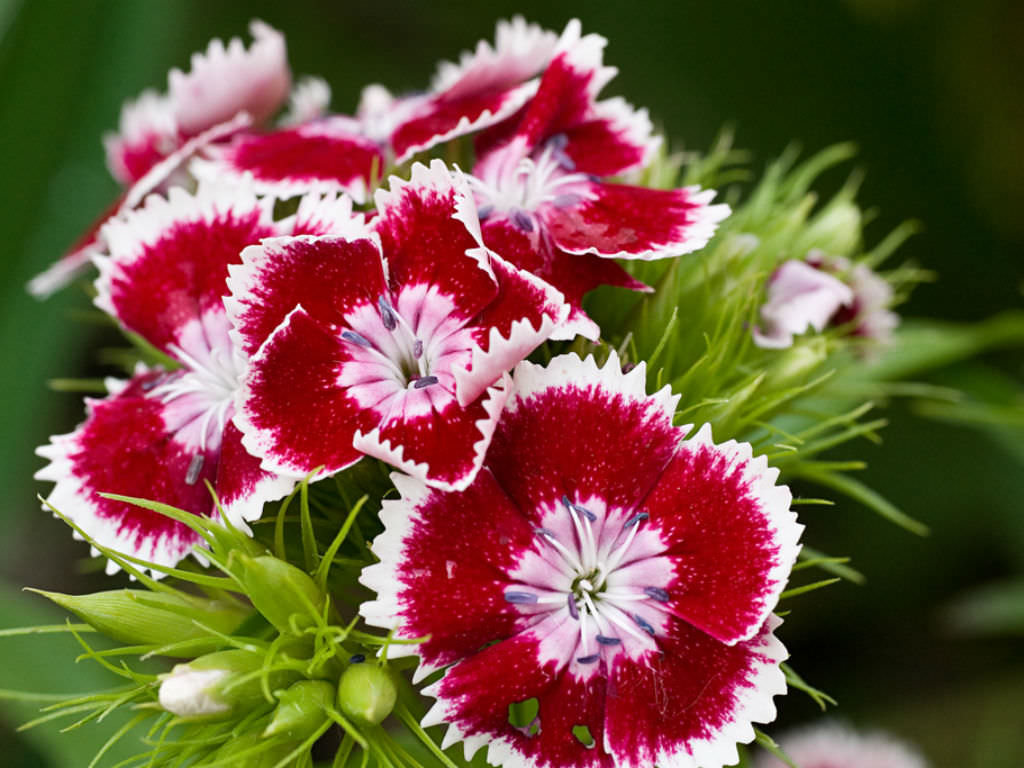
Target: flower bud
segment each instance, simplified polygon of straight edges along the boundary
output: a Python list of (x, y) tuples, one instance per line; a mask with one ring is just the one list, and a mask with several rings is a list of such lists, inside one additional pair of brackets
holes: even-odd
[(306, 739), (318, 729), (326, 720), (325, 709), (333, 704), (335, 693), (334, 686), (324, 681), (301, 680), (293, 684), (279, 695), (279, 703), (273, 714), (271, 722), (263, 732), (264, 736), (280, 735), (287, 738), (299, 741)]
[(278, 558), (267, 555), (254, 557), (234, 552), (231, 559), (234, 575), (239, 579), (254, 606), (277, 629), (283, 633), (292, 631), (290, 621), (295, 616), (294, 623), (300, 629), (314, 624), (316, 615), (324, 606), (326, 595), (306, 572)]
[[(266, 702), (261, 682), (263, 676), (255, 673), (262, 669), (265, 658), (262, 653), (238, 649), (209, 653), (188, 663), (175, 665), (171, 672), (162, 676), (159, 692), (159, 704), (167, 711), (183, 717), (198, 717), (214, 719), (231, 716)], [(271, 689), (286, 685), (298, 678), (298, 673), (290, 670), (279, 670), (268, 673)]]
[(357, 722), (372, 724), (378, 724), (391, 712), (396, 701), (397, 691), (389, 672), (384, 668), (374, 663), (356, 663), (347, 668), (341, 678), (338, 690), (338, 704), (341, 711)]
[(855, 204), (846, 200), (837, 200), (830, 204), (809, 222), (805, 231), (795, 247), (800, 250), (816, 248), (832, 254), (846, 255), (854, 253), (860, 243), (862, 227), (862, 218), (860, 210)]
[[(232, 604), (208, 599), (165, 592), (153, 592), (145, 590), (119, 589), (84, 595), (68, 595), (60, 593), (38, 591), (44, 596), (73, 613), (98, 631), (118, 641), (134, 645), (168, 645), (185, 641), (206, 639), (206, 644), (191, 645), (181, 653), (191, 657), (211, 651), (222, 644), (222, 640), (210, 634), (202, 625), (222, 634), (231, 634), (249, 614), (247, 610)], [(179, 655), (172, 651), (166, 655)]]
[(802, 339), (796, 344), (775, 357), (764, 381), (764, 391), (777, 391), (804, 384), (811, 380), (814, 373), (828, 357), (828, 342), (823, 336), (809, 336)]

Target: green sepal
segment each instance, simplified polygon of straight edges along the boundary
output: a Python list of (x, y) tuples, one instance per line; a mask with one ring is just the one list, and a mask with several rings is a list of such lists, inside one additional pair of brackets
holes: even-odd
[[(180, 642), (209, 639), (209, 646), (190, 644), (187, 648), (187, 657), (212, 652), (223, 644), (222, 640), (209, 632), (206, 627), (223, 634), (232, 634), (251, 613), (239, 605), (182, 594), (128, 589), (120, 589), (81, 595), (74, 595), (38, 590), (32, 590), (73, 613), (95, 629), (113, 639), (133, 645), (149, 645), (170, 646)], [(165, 655), (175, 656), (174, 651)]]

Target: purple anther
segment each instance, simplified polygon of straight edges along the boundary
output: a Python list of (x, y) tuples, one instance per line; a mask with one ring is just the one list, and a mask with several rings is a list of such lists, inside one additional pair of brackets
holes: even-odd
[(580, 195), (572, 193), (565, 193), (563, 194), (556, 195), (552, 202), (555, 207), (560, 208), (564, 208), (574, 206), (580, 203), (583, 199)]
[(632, 617), (634, 621), (640, 628), (651, 636), (655, 636), (655, 630), (653, 626), (636, 613)]
[(555, 150), (563, 150), (568, 144), (568, 136), (564, 133), (559, 133), (551, 136), (547, 141), (547, 146), (549, 146)]
[(144, 391), (148, 391), (153, 389), (158, 386), (164, 378), (162, 374), (157, 376), (152, 379), (145, 381), (141, 384), (141, 389)]
[(365, 662), (365, 654), (353, 654), (349, 660), (349, 664), (357, 664)]
[(595, 638), (598, 643), (602, 645), (609, 646), (617, 645), (621, 644), (621, 639), (617, 637), (606, 636), (598, 634)]
[(568, 171), (574, 171), (576, 167), (575, 161), (566, 153), (560, 150), (557, 150), (551, 154), (560, 167)]
[(597, 519), (597, 515), (586, 508), (582, 506), (577, 504), (573, 504), (572, 509), (576, 512), (583, 515), (591, 522), (595, 522)]
[(524, 232), (532, 232), (534, 227), (532, 217), (522, 210), (517, 210), (512, 213), (511, 218), (513, 224), (519, 229)]
[(504, 593), (505, 601), (515, 604), (534, 604), (538, 602), (538, 597), (536, 594), (522, 591), (509, 591)]
[(186, 485), (192, 486), (196, 484), (199, 478), (205, 459), (204, 454), (196, 454), (192, 456), (186, 472), (185, 481)]
[(494, 210), (494, 206), (490, 204), (479, 207), (477, 212), (479, 220), (483, 220), (489, 217)]
[(533, 526), (534, 533), (545, 538), (552, 539), (556, 538), (555, 534), (550, 530), (546, 528), (539, 526)]
[(600, 657), (599, 652), (594, 654), (576, 658), (577, 662), (581, 664), (591, 664), (596, 662)]
[(567, 597), (567, 604), (570, 615), (574, 620), (579, 620), (579, 612), (574, 595), (570, 594)]
[(372, 345), (364, 336), (354, 331), (346, 329), (342, 331), (341, 336), (343, 340), (353, 343), (366, 348), (370, 348)]
[(413, 385), (414, 389), (422, 389), (432, 385), (437, 384), (439, 380), (436, 376), (424, 376), (415, 380)]
[(624, 529), (632, 527), (649, 518), (649, 513), (636, 513), (626, 521), (623, 525)]
[(418, 359), (422, 357), (424, 348), (422, 340), (416, 339), (413, 346), (413, 350), (412, 354), (414, 359)]
[(383, 324), (388, 331), (394, 331), (398, 326), (397, 318), (393, 309), (386, 298), (383, 295), (379, 297), (378, 306)]
[(666, 603), (670, 601), (670, 595), (665, 589), (654, 586), (648, 586), (643, 590), (646, 595), (659, 602)]

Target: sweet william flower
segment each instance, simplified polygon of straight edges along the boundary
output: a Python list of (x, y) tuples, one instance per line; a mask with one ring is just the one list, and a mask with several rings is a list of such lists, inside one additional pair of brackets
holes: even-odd
[(598, 101), (597, 96), (617, 71), (603, 64), (604, 38), (593, 34), (582, 36), (578, 19), (569, 22), (532, 98), (514, 117), (477, 138), (478, 161), (473, 170), (473, 184), (480, 208), (485, 242), (512, 262), (537, 274), (563, 292), (574, 308), (568, 322), (560, 330), (557, 338), (570, 338), (577, 333), (596, 340), (600, 329), (582, 310), (582, 294), (604, 283), (639, 290), (646, 289), (612, 260), (616, 258), (649, 260), (675, 256), (702, 248), (729, 211), (728, 205), (710, 205), (715, 192), (691, 187), (674, 190), (657, 190), (610, 182), (610, 178), (645, 166), (659, 143), (647, 115), (618, 98)]
[(239, 260), (243, 248), (265, 237), (296, 232), (319, 233), (342, 231), (363, 219), (352, 214), (350, 200), (307, 196), (293, 216), (276, 222), (272, 216), (273, 198), (257, 199), (251, 187), (203, 183), (194, 195), (173, 187), (168, 198), (152, 195), (141, 208), (114, 217), (105, 228), (106, 253), (98, 257), (97, 305), (180, 366), (173, 371), (140, 366), (129, 381), (108, 381), (109, 396), (102, 400), (87, 400), (87, 418), (73, 433), (56, 436), (37, 453), (51, 461), (35, 477), (56, 482), (47, 502), (72, 520), (97, 543), (166, 567), (181, 561), (200, 537), (182, 524), (151, 511), (103, 497), (101, 493), (115, 493), (161, 502), (202, 516), (219, 515), (206, 483), (212, 484), (227, 515), (237, 525), (261, 515), (263, 503), (287, 493), (292, 483), (261, 470), (258, 461), (246, 453), (231, 419), (239, 377), (247, 361), (231, 337), (223, 301), (229, 264)]
[(466, 487), (477, 472), (506, 397), (505, 373), (548, 337), (569, 311), (560, 294), (541, 280), (514, 267), (482, 246), (475, 209), (467, 188), (438, 160), (429, 167), (414, 164), (408, 183), (393, 177), (390, 189), (376, 191), (376, 212), (365, 231), (348, 237), (276, 238), (245, 250), (242, 266), (232, 268), (228, 306), (242, 346), (253, 358), (239, 396), (235, 422), (244, 434), (244, 444), (269, 471), (300, 478), (316, 470), (329, 475), (371, 454), (437, 487), (452, 489)]
[[(360, 580), (378, 594), (360, 610), (369, 623), (394, 630), (397, 638), (427, 638), (419, 644), (390, 646), (388, 655), (419, 654), (418, 680), (444, 666), (446, 675), (423, 691), (437, 699), (423, 724), (449, 723), (443, 746), (464, 740), (467, 757), (487, 743), (490, 763), (511, 766), (721, 766), (737, 760), (736, 743), (754, 739), (752, 723), (774, 719), (773, 697), (786, 689), (779, 663), (786, 653), (772, 633), (778, 622), (771, 614), (796, 556), (801, 528), (789, 508), (791, 496), (763, 457), (752, 458), (750, 446), (731, 441), (716, 446), (706, 425), (690, 438), (671, 422), (678, 398), (665, 389), (648, 396), (643, 363), (624, 374), (614, 353), (604, 368), (570, 355), (555, 358), (546, 369), (524, 362), (515, 370), (515, 386), (481, 472), (463, 493), (442, 492), (409, 477), (393, 477), (402, 498), (383, 502), (384, 531), (372, 545), (381, 562), (364, 570)], [(509, 708), (534, 704), (534, 722), (514, 722)]]

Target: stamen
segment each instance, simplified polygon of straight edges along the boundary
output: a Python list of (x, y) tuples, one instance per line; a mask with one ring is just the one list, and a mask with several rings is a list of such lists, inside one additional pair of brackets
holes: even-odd
[(644, 512), (636, 513), (623, 524), (623, 529), (629, 528), (636, 525), (642, 521), (649, 519), (649, 514)]
[(509, 591), (504, 593), (504, 596), (507, 602), (515, 604), (534, 604), (538, 602), (538, 596), (533, 593), (518, 591)]
[(546, 145), (556, 151), (564, 149), (568, 144), (568, 136), (564, 133), (553, 134), (547, 141)]
[(357, 664), (365, 662), (365, 654), (353, 654), (349, 660), (349, 664)]
[(633, 614), (631, 617), (640, 628), (651, 636), (655, 636), (655, 630), (653, 626), (637, 614)]
[(494, 210), (494, 205), (485, 205), (478, 208), (478, 218), (481, 220), (488, 218)]
[(511, 218), (512, 221), (515, 226), (522, 231), (527, 232), (532, 232), (534, 228), (532, 218), (525, 212), (517, 209), (512, 213)]
[(424, 376), (415, 380), (413, 384), (414, 389), (422, 389), (438, 383), (438, 377), (434, 376)]
[(346, 329), (341, 334), (342, 339), (366, 348), (371, 348), (372, 346), (370, 342), (362, 335), (354, 331)]
[(572, 193), (563, 193), (555, 196), (552, 202), (555, 207), (564, 208), (574, 206), (580, 203), (583, 199), (580, 195)]
[(621, 639), (617, 637), (611, 637), (599, 634), (595, 638), (599, 644), (607, 646), (620, 645), (621, 643)]
[(569, 612), (571, 617), (575, 620), (579, 620), (579, 614), (578, 607), (574, 595), (570, 593), (567, 596), (567, 603)]
[(577, 662), (581, 664), (591, 664), (597, 662), (600, 657), (600, 653), (590, 655), (586, 656), (577, 658)]
[(422, 357), (424, 348), (422, 340), (416, 339), (413, 346), (413, 352), (412, 352), (414, 359), (418, 359)]
[(164, 378), (162, 374), (153, 378), (142, 383), (141, 386), (142, 391), (149, 391), (153, 389), (158, 386), (163, 378)]
[(185, 483), (190, 486), (195, 485), (199, 478), (205, 459), (204, 455), (200, 453), (192, 456), (185, 477)]
[(658, 602), (665, 603), (669, 602), (671, 598), (668, 592), (662, 588), (654, 586), (649, 586), (644, 588), (644, 593)]
[(379, 297), (378, 306), (383, 324), (388, 331), (393, 331), (397, 328), (398, 322), (393, 309), (386, 298), (383, 295)]

